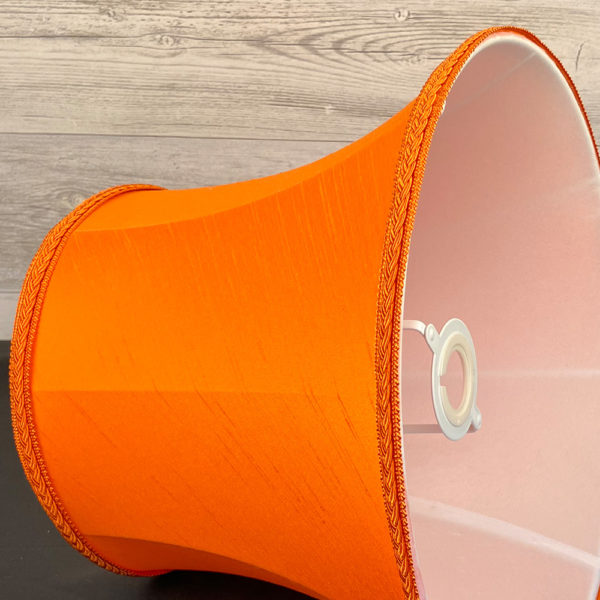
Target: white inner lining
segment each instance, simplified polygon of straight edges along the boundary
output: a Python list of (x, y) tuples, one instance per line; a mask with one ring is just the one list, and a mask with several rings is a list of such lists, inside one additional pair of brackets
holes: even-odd
[[(600, 175), (592, 141), (580, 108), (561, 72), (541, 48), (518, 34), (502, 33), (489, 37), (471, 56), (451, 90), (433, 138), (415, 222), (406, 281), (403, 317), (443, 325), (451, 316), (464, 320), (473, 336), (479, 368), (478, 404), (484, 420), (480, 431), (453, 443), (440, 434), (414, 433), (404, 436), (404, 453), (413, 542), (422, 581), (420, 595), (431, 600), (483, 598), (487, 600), (561, 598), (595, 600), (600, 574), (600, 432), (600, 315)], [(406, 333), (402, 341), (402, 418), (407, 428), (436, 422), (427, 391), (431, 356), (421, 338)]]

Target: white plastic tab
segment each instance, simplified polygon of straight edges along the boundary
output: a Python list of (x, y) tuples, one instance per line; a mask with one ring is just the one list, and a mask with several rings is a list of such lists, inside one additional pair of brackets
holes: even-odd
[[(477, 394), (477, 366), (475, 349), (471, 335), (465, 323), (459, 319), (453, 318), (448, 321), (438, 333), (433, 324), (425, 325), (422, 321), (410, 320), (403, 320), (403, 328), (417, 331), (424, 336), (433, 354), (431, 373), (432, 396), (434, 409), (438, 423), (443, 433), (451, 440), (456, 441), (462, 438), (469, 430), (471, 426), (477, 431), (481, 426), (481, 414), (476, 404)], [(449, 401), (446, 387), (441, 384), (441, 378), (446, 372), (449, 359), (454, 352), (458, 353), (462, 361), (464, 386), (461, 402), (456, 409)]]

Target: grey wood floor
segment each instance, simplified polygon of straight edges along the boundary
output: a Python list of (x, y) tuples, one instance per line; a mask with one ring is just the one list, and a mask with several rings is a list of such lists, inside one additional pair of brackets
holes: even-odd
[(122, 183), (146, 182), (180, 189), (218, 184), (279, 172), (321, 157), (374, 129), (413, 98), (437, 64), (469, 35), (490, 25), (513, 24), (532, 30), (554, 51), (575, 80), (595, 131), (600, 134), (600, 4), (598, 0), (560, 1), (541, 0), (467, 1), (308, 0), (144, 1), (90, 1), (0, 2), (0, 131), (0, 339), (9, 339), (16, 300), (28, 263), (47, 230), (79, 202), (103, 188)]

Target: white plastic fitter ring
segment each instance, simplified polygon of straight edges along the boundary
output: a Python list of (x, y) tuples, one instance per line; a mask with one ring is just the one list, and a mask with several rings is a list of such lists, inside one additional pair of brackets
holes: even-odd
[[(481, 428), (481, 414), (476, 404), (477, 394), (477, 366), (475, 349), (471, 335), (465, 323), (459, 319), (453, 318), (448, 321), (439, 333), (433, 324), (426, 325), (419, 321), (404, 320), (404, 327), (416, 330), (423, 334), (433, 353), (433, 358), (431, 372), (431, 380), (433, 404), (437, 420), (442, 431), (448, 438), (454, 441), (461, 439), (468, 431), (472, 424), (475, 430)], [(446, 387), (441, 384), (441, 378), (446, 372), (449, 359), (454, 352), (458, 353), (462, 361), (464, 386), (461, 402), (456, 409), (449, 401)]]

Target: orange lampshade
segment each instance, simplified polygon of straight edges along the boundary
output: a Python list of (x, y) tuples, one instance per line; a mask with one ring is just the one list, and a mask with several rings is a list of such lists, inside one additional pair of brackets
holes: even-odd
[(208, 188), (169, 190), (147, 185), (121, 185), (87, 199), (49, 232), (29, 267), (19, 302), (11, 350), (11, 402), (16, 443), (26, 475), (44, 508), (66, 540), (100, 567), (128, 575), (152, 575), (175, 569), (211, 570), (256, 577), (328, 600), (594, 599), (600, 576), (600, 315), (600, 170), (592, 133), (575, 88), (559, 61), (530, 32), (508, 27), (488, 29), (467, 40), (434, 71), (417, 98), (392, 118), (358, 141), (309, 165), (269, 177)]

